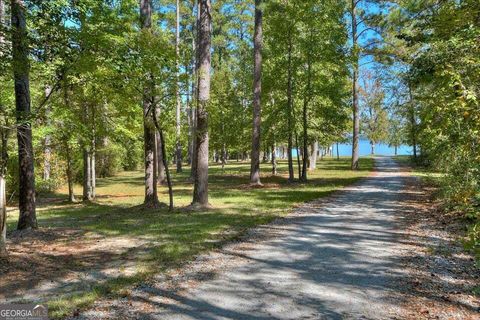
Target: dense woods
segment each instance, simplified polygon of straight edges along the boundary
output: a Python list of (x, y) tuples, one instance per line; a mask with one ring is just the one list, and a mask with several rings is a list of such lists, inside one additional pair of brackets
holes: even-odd
[[(352, 142), (352, 170), (359, 169), (358, 139), (361, 135), (371, 141), (373, 155), (376, 143), (383, 142), (394, 146), (411, 145), (415, 161), (445, 173), (442, 189), (449, 208), (463, 211), (477, 226), (472, 228), (472, 244), (478, 251), (478, 219), (480, 168), (479, 111), (480, 4), (477, 0), (417, 1), (404, 0), (378, 1), (301, 1), (171, 0), (70, 1), (0, 0), (0, 113), (1, 129), (0, 223), (2, 238), (0, 245), (4, 251), (6, 224), (6, 199), (18, 199), (19, 212), (18, 229), (37, 228), (35, 197), (67, 184), (70, 201), (95, 201), (96, 178), (116, 175), (121, 170), (143, 169), (145, 173), (145, 208), (158, 208), (169, 200), (158, 198), (157, 185), (171, 184), (169, 165), (174, 165), (178, 174), (191, 165), (192, 209), (209, 207), (208, 162), (251, 161), (250, 184), (261, 186), (260, 166), (271, 166), (271, 174), (276, 174), (277, 157), (287, 156), (289, 181), (308, 181), (308, 171), (315, 168), (320, 150), (345, 141)], [(83, 185), (83, 195), (74, 195), (73, 186), (76, 182)]]

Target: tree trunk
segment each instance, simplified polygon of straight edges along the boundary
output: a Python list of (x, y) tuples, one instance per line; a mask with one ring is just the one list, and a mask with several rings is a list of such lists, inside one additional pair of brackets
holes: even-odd
[[(148, 208), (155, 208), (159, 207), (159, 204), (157, 192), (157, 176), (155, 160), (156, 160), (155, 152), (156, 142), (156, 137), (152, 114), (155, 110), (153, 105), (154, 101), (154, 94), (153, 90), (154, 86), (152, 79), (148, 79), (148, 83), (144, 85), (143, 103), (144, 129), (144, 155), (145, 177), (145, 192), (144, 205)], [(140, 20), (142, 29), (147, 30), (151, 30), (152, 20), (151, 22), (152, 12), (152, 0), (140, 0)]]
[(288, 38), (289, 36), (288, 57), (288, 67), (287, 100), (287, 111), (288, 113), (287, 118), (288, 140), (287, 152), (288, 162), (288, 168), (289, 176), (288, 181), (293, 183), (294, 177), (294, 173), (292, 153), (293, 137), (293, 122), (292, 118), (293, 108), (292, 83), (292, 49), (293, 51), (292, 44), (291, 33), (289, 32)]
[(211, 57), (211, 5), (210, 0), (199, 0), (199, 12), (200, 16), (198, 34), (198, 55), (199, 59), (198, 82), (197, 114), (196, 143), (196, 165), (192, 206), (197, 207), (208, 207), (208, 161), (209, 157), (208, 119), (207, 107), (209, 102), (210, 94), (210, 79)]
[(339, 149), (339, 144), (337, 141), (336, 146), (337, 160), (340, 160)]
[[(8, 146), (9, 128), (0, 128), (1, 137), (0, 172), (0, 258), (7, 256), (6, 243), (6, 232), (7, 228), (6, 219), (7, 219), (6, 212), (6, 179), (8, 156)], [(0, 12), (0, 21), (2, 21), (2, 12)], [(1, 8), (2, 3), (0, 3), (0, 10)]]
[(271, 159), (272, 167), (272, 175), (277, 175), (277, 169), (276, 152), (276, 148), (275, 141), (272, 146), (272, 161)]
[(226, 145), (224, 142), (222, 145), (222, 153), (221, 157), (222, 169), (222, 174), (224, 171), (227, 159), (227, 156)]
[[(4, 0), (0, 0), (0, 27), (4, 27), (5, 11), (5, 7)], [(0, 35), (0, 45), (2, 45), (3, 44), (5, 40), (4, 39), (3, 32), (1, 32)], [(0, 57), (4, 56), (3, 55), (3, 51), (1, 54), (0, 52)]]
[[(49, 134), (47, 134), (44, 139), (44, 161), (43, 180), (47, 182), (50, 178), (51, 166), (51, 145), (50, 147), (51, 142), (51, 138)], [(45, 112), (46, 112), (47, 125), (51, 124), (50, 123), (50, 111), (49, 106), (46, 106)], [(47, 99), (50, 95), (52, 90), (50, 86), (46, 86), (45, 89), (45, 96)]]
[(254, 65), (253, 100), (253, 120), (252, 143), (251, 162), (250, 183), (256, 185), (261, 185), (260, 176), (260, 158), (261, 136), (261, 100), (262, 82), (261, 84), (262, 76), (262, 50), (263, 40), (262, 17), (263, 13), (261, 8), (262, 4), (262, 0), (255, 0), (255, 20), (254, 43)]
[(145, 207), (154, 208), (158, 207), (159, 204), (157, 192), (157, 173), (156, 171), (157, 167), (156, 160), (157, 162), (156, 149), (156, 136), (155, 132), (151, 126), (151, 115), (147, 111), (150, 107), (150, 103), (145, 101), (150, 99), (144, 97), (144, 154), (145, 176), (145, 194), (144, 203)]
[(91, 172), (90, 173), (90, 190), (91, 200), (94, 200), (96, 196), (96, 156), (95, 145), (95, 141), (93, 138), (92, 145), (90, 155), (90, 163), (91, 161), (90, 168)]
[(83, 155), (83, 201), (89, 201), (93, 199), (91, 192), (92, 188), (91, 187), (91, 172), (92, 172), (90, 167), (92, 162), (91, 161), (91, 156), (89, 151), (84, 146)]
[(416, 124), (416, 120), (415, 109), (413, 103), (413, 97), (410, 83), (409, 85), (409, 89), (410, 109), (410, 115), (411, 135), (411, 142), (413, 149), (413, 154), (415, 161), (417, 158), (417, 153)]
[(308, 54), (307, 63), (307, 83), (305, 95), (304, 94), (303, 112), (302, 116), (303, 120), (303, 153), (302, 170), (300, 180), (306, 183), (307, 179), (307, 174), (308, 152), (308, 122), (307, 115), (309, 100), (309, 96), (311, 93), (311, 71), (310, 54)]
[(375, 155), (375, 142), (372, 141), (370, 142), (371, 146), (371, 155)]
[(397, 148), (398, 148), (396, 144), (394, 147), (394, 155), (397, 156)]
[(166, 167), (164, 164), (163, 151), (162, 153), (163, 147), (160, 135), (158, 131), (156, 134), (156, 163), (158, 184), (161, 185), (165, 184), (166, 180)]
[(90, 155), (90, 162), (91, 160), (90, 169), (91, 170), (90, 177), (91, 181), (90, 183), (91, 191), (90, 189), (91, 199), (94, 200), (96, 196), (96, 138), (95, 113), (95, 109), (92, 105), (91, 112), (91, 132)]
[(193, 111), (191, 108), (189, 99), (187, 96), (187, 106), (188, 104), (187, 111), (188, 131), (188, 135), (187, 156), (187, 163), (190, 167), (192, 164), (192, 160), (193, 146), (192, 142), (193, 132), (193, 120), (192, 115), (191, 115)]
[(352, 162), (351, 166), (352, 170), (359, 170), (359, 145), (360, 123), (360, 118), (358, 100), (358, 92), (357, 87), (359, 68), (359, 61), (357, 39), (357, 27), (356, 6), (358, 2), (352, 0), (351, 3), (352, 36), (353, 46), (353, 53), (354, 57), (353, 66), (352, 93), (353, 117), (352, 158)]
[(22, 0), (11, 0), (12, 49), (15, 94), (17, 123), (18, 156), (19, 160), (19, 208), (20, 214), (17, 229), (24, 229), (37, 228), (35, 192), (34, 159), (32, 141), (32, 134), (30, 121), (31, 113), (29, 75), (30, 64), (28, 58), (29, 53), (24, 4)]
[(180, 36), (180, 7), (179, 0), (176, 0), (176, 39), (175, 43), (176, 59), (176, 168), (178, 173), (182, 172), (182, 148), (180, 139), (181, 135), (181, 100), (179, 84), (179, 64), (180, 54), (179, 50)]
[[(6, 213), (6, 183), (5, 179), (8, 156), (7, 150), (8, 140), (8, 128), (0, 128), (1, 140), (2, 146), (1, 144), (0, 183), (0, 259), (7, 256), (6, 241), (6, 233), (7, 229), (6, 218), (7, 218)], [(4, 4), (3, 0), (0, 0), (0, 27), (4, 27)], [(0, 46), (4, 44), (3, 32), (0, 36)], [(3, 53), (0, 53), (0, 58), (3, 58)]]
[(263, 151), (262, 163), (267, 163), (270, 158), (269, 151), (268, 153), (268, 148), (265, 148), (264, 153)]
[(73, 180), (73, 169), (71, 156), (69, 148), (67, 147), (66, 152), (67, 150), (66, 158), (67, 166), (66, 171), (68, 187), (69, 198), (69, 202), (75, 202), (75, 199), (73, 185), (74, 185)]
[[(83, 143), (83, 201), (92, 201), (94, 198), (92, 191), (92, 171), (92, 164), (95, 164), (92, 161), (92, 141), (86, 142), (84, 139)], [(85, 103), (83, 106), (83, 118), (82, 120), (85, 125), (87, 125), (89, 116), (88, 107)]]
[(200, 0), (196, 0), (196, 7), (197, 7), (195, 28), (196, 32), (194, 39), (198, 41), (191, 41), (194, 46), (195, 58), (194, 83), (192, 84), (195, 94), (194, 93), (195, 104), (196, 102), (195, 111), (191, 113), (193, 117), (192, 136), (192, 161), (190, 177), (191, 181), (195, 181), (196, 172), (197, 166), (197, 159), (196, 161), (197, 154), (196, 149), (197, 151), (197, 113), (199, 90), (199, 80), (200, 58), (200, 52), (199, 48), (200, 42), (199, 38), (200, 30)]
[(316, 165), (318, 153), (318, 142), (316, 141), (314, 141), (311, 146), (311, 150), (312, 150), (309, 161), (310, 166), (309, 167), (310, 170), (314, 170), (316, 169)]
[(167, 183), (169, 195), (169, 211), (173, 211), (174, 206), (173, 197), (173, 190), (167, 161), (166, 157), (162, 155), (166, 155), (165, 141), (163, 131), (158, 122), (157, 118), (156, 113), (153, 113), (153, 118), (154, 124), (156, 128), (156, 132), (160, 139), (160, 143), (156, 147), (161, 149), (162, 158), (162, 162), (165, 169)]
[[(195, 138), (194, 139), (195, 115), (193, 104), (196, 99), (196, 77), (197, 63), (196, 54), (197, 50), (196, 47), (195, 34), (197, 27), (197, 23), (198, 17), (192, 21), (192, 41), (191, 43), (193, 52), (191, 62), (191, 76), (190, 93), (187, 97), (188, 107), (187, 112), (189, 129), (188, 134), (188, 154), (187, 161), (190, 166), (193, 166), (194, 142)], [(195, 12), (196, 3), (194, 2), (192, 9), (192, 14), (196, 13)], [(194, 179), (193, 178), (193, 170), (191, 170), (191, 174), (190, 178)]]
[(295, 140), (297, 156), (297, 162), (298, 172), (299, 180), (301, 180), (302, 176), (302, 170), (300, 156), (300, 150), (301, 150), (299, 146), (298, 134), (299, 133), (295, 132)]
[(7, 214), (6, 207), (6, 180), (4, 176), (0, 174), (0, 258), (3, 258), (7, 256), (6, 241), (6, 236), (7, 226), (6, 221), (7, 217), (6, 212)]

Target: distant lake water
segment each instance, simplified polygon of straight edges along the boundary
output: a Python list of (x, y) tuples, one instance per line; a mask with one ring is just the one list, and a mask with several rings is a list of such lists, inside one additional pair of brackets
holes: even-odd
[[(395, 147), (389, 147), (388, 144), (378, 143), (375, 147), (375, 155), (391, 156), (395, 155)], [(371, 155), (371, 149), (370, 142), (365, 139), (359, 139), (359, 150), (360, 156), (366, 156)], [(338, 146), (339, 156), (351, 156), (352, 152), (352, 143), (340, 143)], [(404, 145), (397, 147), (397, 155), (413, 155), (413, 149), (411, 146)], [(336, 143), (332, 147), (333, 156), (337, 155)], [(297, 155), (296, 149), (291, 151), (294, 157)]]
[[(378, 155), (391, 156), (395, 155), (395, 147), (389, 147), (388, 144), (379, 143), (375, 145), (375, 154)], [(359, 150), (360, 156), (366, 156), (371, 154), (371, 149), (370, 142), (365, 139), (359, 139)], [(349, 143), (343, 143), (338, 145), (338, 148), (340, 156), (351, 156), (352, 152), (352, 145)], [(413, 149), (411, 146), (404, 145), (397, 147), (397, 155), (413, 155)], [(336, 145), (333, 145), (333, 155), (337, 155)]]

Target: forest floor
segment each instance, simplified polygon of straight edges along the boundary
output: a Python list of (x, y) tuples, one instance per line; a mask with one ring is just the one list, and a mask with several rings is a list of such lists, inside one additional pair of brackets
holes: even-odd
[(475, 261), (473, 255), (465, 251), (462, 241), (466, 235), (466, 228), (467, 222), (460, 213), (446, 213), (441, 203), (435, 196), (438, 173), (430, 173), (420, 168), (411, 169), (410, 163), (405, 156), (396, 159), (402, 166), (404, 170), (408, 170), (412, 178), (407, 180), (406, 191), (411, 196), (405, 200), (405, 205), (415, 209), (406, 211), (402, 219), (403, 237), (404, 241), (399, 254), (402, 258), (401, 262), (408, 275), (404, 280), (400, 289), (404, 298), (403, 308), (404, 312), (402, 319), (430, 319), (459, 320), (480, 319), (480, 266)]
[[(373, 165), (373, 159), (361, 159), (362, 172), (350, 172), (348, 159), (319, 161), (318, 169), (309, 173), (309, 183), (287, 183), (286, 174), (286, 165), (283, 161), (279, 167), (280, 175), (274, 177), (269, 174), (269, 165), (264, 165), (263, 188), (250, 188), (248, 181), (249, 164), (231, 162), (223, 172), (220, 166), (214, 164), (210, 171), (210, 201), (214, 209), (204, 212), (189, 212), (184, 210), (191, 200), (192, 185), (188, 180), (188, 170), (181, 174), (174, 174), (175, 212), (169, 213), (166, 209), (146, 211), (137, 206), (143, 201), (143, 178), (141, 172), (125, 172), (111, 178), (99, 179), (97, 185), (97, 201), (87, 204), (80, 203), (70, 204), (66, 202), (65, 190), (60, 190), (58, 194), (39, 197), (37, 213), (40, 229), (32, 231), (14, 232), (18, 212), (12, 207), (8, 213), (8, 238), (9, 262), (1, 264), (0, 302), (48, 302), (51, 317), (63, 317), (74, 314), (104, 297), (115, 298), (128, 297), (134, 287), (151, 279), (154, 275), (175, 270), (202, 253), (217, 248), (240, 237), (253, 227), (269, 223), (279, 217), (283, 217), (295, 207), (305, 202), (326, 196), (368, 175)], [(161, 200), (167, 202), (167, 193), (163, 186), (160, 190)], [(76, 195), (82, 191), (77, 186)]]

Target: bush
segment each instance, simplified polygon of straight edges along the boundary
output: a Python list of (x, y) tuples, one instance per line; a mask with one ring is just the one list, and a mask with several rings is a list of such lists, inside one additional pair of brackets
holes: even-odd
[(121, 147), (115, 144), (111, 143), (105, 147), (97, 151), (96, 160), (96, 173), (97, 177), (108, 177), (113, 176), (119, 172), (122, 168), (122, 161), (123, 151)]
[(124, 170), (129, 171), (137, 170), (140, 166), (142, 161), (143, 155), (143, 141), (137, 141), (133, 140), (126, 144), (124, 152), (122, 166)]
[(464, 244), (466, 249), (472, 252), (476, 257), (477, 263), (477, 265), (480, 269), (480, 222), (478, 219), (477, 222), (473, 224), (469, 227), (466, 240)]

